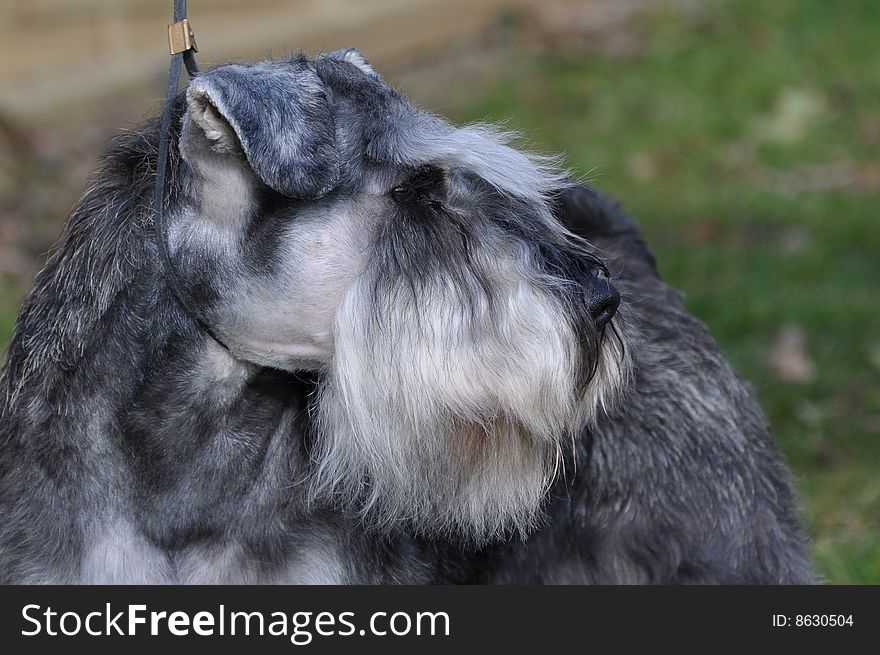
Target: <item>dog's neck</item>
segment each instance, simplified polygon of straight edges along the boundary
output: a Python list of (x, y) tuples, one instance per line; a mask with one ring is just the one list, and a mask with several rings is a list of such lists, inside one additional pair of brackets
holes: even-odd
[[(304, 478), (306, 403), (312, 384), (237, 361), (215, 343), (178, 304), (158, 264), (148, 205), (152, 132), (125, 140), (108, 159), (101, 181), (89, 191), (66, 224), (65, 235), (25, 300), (0, 379), (0, 443), (16, 462), (15, 476), (24, 492), (44, 506), (52, 532), (21, 535), (11, 547), (27, 549), (29, 540), (43, 544), (34, 549), (67, 553), (73, 560), (53, 563), (41, 581), (73, 581), (92, 549), (111, 542), (114, 550), (165, 553), (192, 543), (223, 543), (229, 534), (260, 534), (266, 543), (291, 542), (280, 534), (303, 516), (304, 508), (289, 501), (305, 495), (291, 492)], [(101, 571), (102, 580), (114, 578), (112, 572)]]
[(246, 533), (258, 513), (270, 524), (277, 506), (287, 503), (288, 490), (302, 483), (305, 473), (304, 417), (310, 384), (286, 375), (240, 362), (209, 338), (202, 339), (156, 361), (127, 408), (122, 410), (119, 437), (129, 445), (127, 460), (141, 489), (138, 501), (148, 535), (167, 548), (181, 547), (194, 531), (206, 538), (228, 532)]

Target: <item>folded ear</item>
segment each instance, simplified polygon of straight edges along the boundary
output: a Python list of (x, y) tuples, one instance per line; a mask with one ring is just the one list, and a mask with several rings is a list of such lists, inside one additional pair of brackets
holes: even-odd
[(291, 197), (314, 198), (324, 195), (337, 184), (339, 174), (335, 143), (335, 128), (324, 85), (304, 59), (294, 59), (283, 62), (265, 62), (249, 65), (228, 65), (202, 73), (191, 82), (187, 90), (187, 116), (195, 127), (200, 129), (211, 145), (210, 149), (182, 150), (184, 158), (242, 153), (256, 176), (275, 191)]
[(366, 74), (378, 80), (382, 79), (364, 55), (360, 51), (355, 48), (349, 48), (322, 54), (318, 59), (325, 58), (340, 60), (351, 64)]

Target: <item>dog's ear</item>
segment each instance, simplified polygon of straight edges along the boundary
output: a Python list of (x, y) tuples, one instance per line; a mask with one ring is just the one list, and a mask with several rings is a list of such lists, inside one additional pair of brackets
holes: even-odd
[(318, 59), (328, 58), (343, 61), (351, 64), (371, 77), (380, 80), (382, 79), (368, 60), (360, 51), (354, 48), (339, 50), (324, 54)]
[[(241, 156), (262, 182), (279, 193), (296, 198), (316, 198), (325, 194), (337, 184), (339, 175), (335, 144), (335, 128), (324, 85), (304, 59), (297, 58), (284, 62), (266, 62), (250, 65), (228, 65), (202, 73), (191, 82), (186, 93), (187, 107), (180, 151), (187, 160), (209, 157)], [(187, 147), (194, 129), (207, 140), (208, 147)]]

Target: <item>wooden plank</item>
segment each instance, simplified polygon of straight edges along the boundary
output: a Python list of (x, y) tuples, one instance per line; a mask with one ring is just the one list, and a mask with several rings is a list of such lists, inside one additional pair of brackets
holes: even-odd
[[(58, 107), (110, 95), (119, 89), (154, 84), (161, 79), (167, 67), (165, 33), (171, 2), (142, 0), (12, 0), (0, 15), (0, 110), (19, 116), (56, 112)], [(236, 59), (265, 58), (271, 51), (278, 55), (301, 49), (311, 53), (352, 46), (359, 47), (383, 69), (394, 70), (413, 57), (432, 56), (460, 39), (474, 38), (505, 10), (530, 4), (525, 0), (303, 0), (296, 2), (273, 0), (253, 0), (247, 4), (230, 0), (190, 1), (189, 11), (200, 48), (199, 59), (205, 65)]]

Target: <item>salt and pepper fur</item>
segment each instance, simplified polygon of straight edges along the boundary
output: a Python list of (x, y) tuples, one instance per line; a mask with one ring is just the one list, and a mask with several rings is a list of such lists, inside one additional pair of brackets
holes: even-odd
[[(156, 122), (116, 140), (21, 309), (0, 384), (0, 580), (20, 583), (129, 582), (133, 583), (714, 582), (809, 582), (813, 577), (787, 476), (756, 404), (700, 323), (684, 312), (678, 295), (661, 281), (634, 224), (615, 207), (559, 172), (554, 160), (523, 153), (488, 125), (458, 127), (414, 107), (379, 76), (360, 53), (350, 50), (318, 57), (223, 66), (199, 75), (177, 101), (166, 199), (167, 235), (155, 235), (150, 208), (158, 139)], [(160, 261), (156, 238), (167, 238), (174, 272)], [(180, 305), (168, 281), (176, 274), (186, 307)]]

